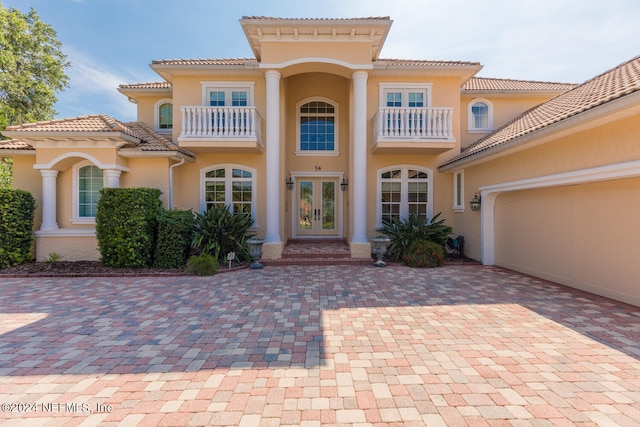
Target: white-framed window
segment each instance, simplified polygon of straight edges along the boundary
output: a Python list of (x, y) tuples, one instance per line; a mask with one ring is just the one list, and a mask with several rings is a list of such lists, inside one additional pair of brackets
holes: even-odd
[(429, 107), (431, 104), (431, 83), (410, 83), (380, 83), (380, 107), (393, 107), (418, 108)]
[(461, 169), (461, 171), (455, 171), (453, 175), (453, 197), (454, 201), (453, 210), (455, 212), (464, 212), (464, 173)]
[(97, 210), (97, 204), (100, 197), (100, 191), (104, 186), (104, 177), (103, 170), (91, 163), (87, 161), (79, 163), (73, 166), (72, 213), (72, 223), (77, 224), (95, 224), (95, 218)]
[(256, 223), (257, 189), (256, 180), (257, 174), (256, 170), (242, 165), (230, 164), (220, 164), (207, 167), (201, 170), (201, 211), (203, 212), (213, 206), (221, 207), (228, 206), (231, 212), (235, 214), (241, 214), (250, 215)]
[(380, 227), (384, 221), (390, 221), (394, 219), (407, 219), (411, 213), (416, 213), (426, 219), (432, 218), (433, 192), (432, 170), (414, 165), (396, 165), (377, 170), (377, 226)]
[(297, 121), (297, 147), (296, 154), (303, 156), (331, 155), (335, 156), (339, 155), (339, 113), (338, 104), (326, 98), (320, 97), (314, 97), (303, 100), (296, 105)]
[(254, 106), (254, 88), (255, 82), (243, 82), (239, 81), (227, 82), (201, 82), (202, 88), (202, 106), (209, 106), (228, 107), (237, 106)]
[(485, 99), (473, 99), (468, 105), (468, 131), (472, 133), (475, 132), (490, 132), (493, 128), (493, 106), (491, 102)]
[(156, 102), (154, 106), (154, 127), (157, 132), (162, 133), (171, 133), (173, 126), (173, 108), (172, 99), (163, 99)]

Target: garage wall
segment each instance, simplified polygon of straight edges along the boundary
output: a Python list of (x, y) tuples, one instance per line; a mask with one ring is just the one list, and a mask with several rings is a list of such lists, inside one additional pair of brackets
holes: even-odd
[(640, 306), (640, 262), (638, 258), (640, 242), (640, 178), (634, 178), (577, 185), (504, 193), (498, 196), (495, 207), (495, 257), (497, 265)]

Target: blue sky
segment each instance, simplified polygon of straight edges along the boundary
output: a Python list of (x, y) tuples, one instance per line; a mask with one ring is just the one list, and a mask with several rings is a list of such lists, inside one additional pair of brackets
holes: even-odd
[(394, 21), (381, 55), (386, 58), (429, 59), (479, 61), (484, 67), (479, 76), (580, 83), (640, 53), (640, 3), (636, 0), (359, 0), (238, 0), (226, 2), (215, 0), (0, 0), (5, 7), (14, 7), (23, 11), (34, 7), (42, 20), (54, 27), (72, 66), (68, 71), (71, 87), (58, 95), (57, 118), (97, 113), (104, 113), (125, 121), (135, 120), (135, 106), (115, 89), (120, 84), (162, 80), (148, 67), (152, 59), (252, 57), (251, 52), (238, 21), (243, 16), (254, 16), (342, 18), (373, 16), (390, 16)]

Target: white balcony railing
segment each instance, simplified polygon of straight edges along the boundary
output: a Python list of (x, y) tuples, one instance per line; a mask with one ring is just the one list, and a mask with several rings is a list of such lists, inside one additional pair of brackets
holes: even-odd
[(429, 108), (417, 108), (383, 107), (378, 110), (374, 120), (375, 125), (374, 132), (374, 138), (379, 141), (389, 138), (419, 139), (450, 140), (454, 138), (452, 118), (453, 114), (453, 108), (449, 107)]
[(261, 142), (261, 117), (254, 107), (250, 106), (234, 107), (185, 106), (181, 107), (182, 117), (182, 121), (181, 138), (193, 138), (226, 139), (249, 139)]

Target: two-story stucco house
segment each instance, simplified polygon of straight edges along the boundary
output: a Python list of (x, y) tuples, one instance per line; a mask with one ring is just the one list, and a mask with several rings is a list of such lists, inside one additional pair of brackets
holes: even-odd
[[(37, 214), (36, 257), (43, 260), (54, 250), (69, 259), (98, 259), (94, 222), (96, 200), (102, 187), (156, 187), (162, 190), (166, 207), (203, 211), (211, 205), (227, 205), (235, 212), (253, 215), (257, 236), (265, 238), (264, 258), (279, 259), (288, 240), (299, 238), (345, 238), (354, 258), (370, 258), (370, 240), (384, 220), (416, 213), (428, 218), (439, 212), (466, 240), (467, 256), (640, 305), (639, 266), (634, 260), (640, 235), (640, 58), (635, 58), (581, 85), (474, 77), (482, 67), (477, 62), (388, 59), (378, 57), (393, 21), (387, 17), (352, 19), (290, 19), (244, 16), (240, 22), (255, 57), (242, 59), (186, 59), (153, 61), (151, 68), (162, 78), (161, 82), (120, 85), (119, 91), (137, 105), (138, 122), (124, 123), (108, 116), (88, 116), (10, 127), (3, 133), (13, 139), (1, 145), (2, 154), (14, 158), (14, 186), (31, 191), (39, 202)], [(473, 211), (468, 204), (477, 194), (481, 210)]]

